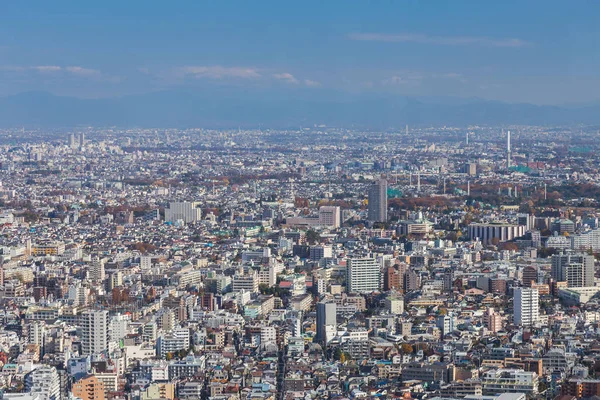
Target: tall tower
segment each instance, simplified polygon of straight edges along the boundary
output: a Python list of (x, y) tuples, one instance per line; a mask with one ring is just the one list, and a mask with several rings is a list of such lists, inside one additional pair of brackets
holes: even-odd
[(385, 179), (381, 179), (373, 184), (369, 189), (368, 194), (368, 220), (371, 222), (387, 222), (387, 182)]
[(507, 170), (510, 169), (511, 165), (511, 135), (509, 130), (507, 133)]
[(71, 149), (73, 149), (77, 147), (77, 143), (75, 139), (75, 134), (73, 133), (71, 133), (69, 137), (69, 139), (68, 144)]

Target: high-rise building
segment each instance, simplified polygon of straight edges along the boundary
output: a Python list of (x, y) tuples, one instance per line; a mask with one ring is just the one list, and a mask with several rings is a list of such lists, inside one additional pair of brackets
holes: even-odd
[(369, 189), (368, 194), (368, 220), (371, 222), (387, 222), (387, 182), (385, 179), (381, 179), (373, 184)]
[(389, 266), (384, 270), (383, 279), (383, 288), (385, 291), (396, 290), (402, 290), (402, 275), (398, 269), (394, 266)]
[(82, 354), (87, 355), (101, 353), (107, 350), (108, 346), (108, 311), (104, 310), (88, 310), (83, 313), (80, 318), (82, 349)]
[(60, 378), (56, 368), (52, 366), (43, 365), (30, 372), (25, 378), (25, 387), (26, 391), (33, 395), (38, 395), (39, 400), (62, 400), (61, 391)]
[(380, 290), (381, 274), (380, 266), (375, 258), (352, 258), (347, 260), (347, 272), (346, 283), (348, 293), (356, 292), (361, 293), (368, 293)]
[(562, 281), (567, 282), (569, 287), (587, 287), (594, 286), (594, 276), (595, 270), (594, 263), (595, 261), (594, 256), (580, 253), (569, 253), (565, 254), (557, 254), (552, 256), (552, 268), (551, 270), (552, 278), (560, 282)]
[(74, 397), (83, 400), (104, 400), (105, 396), (104, 397), (105, 388), (103, 382), (99, 381), (97, 377), (92, 375), (90, 375), (82, 378), (73, 384), (72, 389), (72, 393)]
[(336, 303), (320, 302), (316, 304), (317, 317), (315, 341), (325, 343), (332, 339), (333, 335), (335, 335), (335, 331), (337, 326), (336, 315), (337, 310)]
[(523, 288), (514, 288), (513, 311), (515, 325), (529, 326), (537, 322), (539, 318), (539, 294), (537, 289)]
[(87, 305), (88, 301), (88, 297), (89, 289), (81, 284), (81, 282), (77, 282), (68, 287), (68, 299), (76, 306), (83, 306)]
[(121, 271), (116, 271), (110, 275), (108, 280), (107, 281), (107, 291), (111, 291), (115, 288), (119, 287), (123, 285), (123, 275)]
[(80, 133), (79, 138), (79, 146), (82, 147), (85, 145), (85, 133)]
[(528, 288), (531, 287), (532, 283), (537, 283), (538, 279), (538, 271), (536, 267), (534, 266), (529, 265), (523, 268), (522, 279), (523, 286)]
[(454, 288), (454, 273), (452, 269), (448, 269), (444, 272), (443, 279), (443, 288), (445, 292), (452, 292)]
[(311, 261), (319, 261), (322, 259), (332, 258), (333, 256), (333, 250), (331, 245), (318, 245), (316, 246), (311, 246), (309, 252), (309, 257)]
[(510, 169), (511, 165), (512, 154), (511, 153), (511, 134), (509, 130), (507, 133), (507, 169)]
[(46, 326), (45, 322), (41, 321), (34, 321), (29, 325), (28, 334), (28, 343), (38, 345), (40, 350), (40, 356), (44, 354), (46, 339)]
[(407, 293), (416, 290), (420, 287), (420, 280), (419, 276), (416, 272), (411, 269), (410, 269), (403, 274), (403, 284), (404, 292)]
[(469, 175), (470, 176), (476, 176), (477, 174), (477, 164), (475, 163), (467, 163), (464, 168), (465, 168), (465, 173)]
[(69, 137), (68, 146), (72, 149), (76, 148), (77, 146), (77, 142), (75, 139), (75, 134), (73, 133), (71, 133)]
[(100, 283), (104, 281), (105, 277), (105, 273), (104, 260), (96, 259), (92, 261), (90, 266), (88, 275), (90, 280), (95, 283)]
[(165, 211), (165, 222), (175, 222), (181, 220), (185, 223), (193, 223), (199, 221), (202, 217), (202, 213), (199, 207), (199, 203), (195, 202), (171, 202), (168, 207)]
[(109, 325), (109, 339), (113, 341), (117, 341), (124, 338), (127, 335), (130, 317), (126, 315), (119, 314), (119, 315), (112, 316)]
[(500, 315), (496, 313), (493, 308), (488, 308), (484, 316), (484, 323), (488, 330), (495, 333), (502, 329), (502, 319)]

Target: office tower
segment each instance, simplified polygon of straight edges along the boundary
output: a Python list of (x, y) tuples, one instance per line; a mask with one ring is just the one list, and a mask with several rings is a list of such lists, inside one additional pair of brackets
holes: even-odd
[(337, 328), (336, 314), (337, 310), (336, 303), (319, 302), (316, 307), (317, 315), (316, 334), (315, 341), (325, 343), (331, 340), (335, 334), (336, 326)]
[(381, 179), (370, 187), (368, 193), (368, 220), (371, 222), (387, 222), (387, 182), (385, 179)]
[(451, 312), (449, 312), (445, 315), (441, 315), (436, 318), (436, 325), (442, 332), (442, 336), (448, 335), (454, 331), (455, 323), (455, 315)]
[(557, 254), (552, 256), (552, 268), (551, 270), (552, 278), (560, 282), (567, 282), (569, 287), (587, 287), (594, 286), (594, 275), (595, 271), (594, 262), (594, 256), (580, 253), (577, 254), (571, 253), (565, 254)]
[(368, 293), (380, 290), (380, 282), (381, 272), (379, 264), (375, 258), (355, 258), (347, 260), (347, 271), (346, 284), (348, 293), (356, 292), (361, 293)]
[(341, 224), (340, 217), (340, 206), (323, 206), (319, 208), (319, 225), (326, 226), (332, 228), (339, 228)]
[(514, 302), (513, 306), (514, 324), (519, 325), (528, 326), (536, 323), (539, 317), (539, 294), (537, 289), (523, 288), (514, 288)]
[(72, 149), (76, 148), (77, 147), (77, 143), (75, 139), (75, 134), (73, 133), (71, 133), (69, 137), (68, 146)]
[(523, 286), (529, 288), (531, 287), (533, 283), (537, 283), (538, 277), (538, 271), (536, 267), (532, 266), (526, 266), (523, 270), (522, 276), (522, 280)]
[(82, 346), (82, 355), (88, 355), (101, 353), (107, 350), (108, 346), (108, 311), (104, 310), (88, 310), (83, 313), (80, 318), (80, 322)]
[(165, 211), (165, 222), (175, 222), (181, 220), (185, 223), (193, 223), (199, 221), (202, 217), (202, 213), (199, 207), (199, 203), (195, 202), (171, 202), (168, 207)]
[(60, 379), (59, 375), (55, 367), (46, 365), (42, 365), (35, 369), (25, 376), (25, 391), (29, 392), (33, 399), (36, 395), (39, 400), (62, 400)]
[(507, 171), (511, 166), (511, 135), (509, 130), (507, 133)]
[(79, 138), (79, 146), (82, 147), (85, 145), (85, 133), (80, 133)]

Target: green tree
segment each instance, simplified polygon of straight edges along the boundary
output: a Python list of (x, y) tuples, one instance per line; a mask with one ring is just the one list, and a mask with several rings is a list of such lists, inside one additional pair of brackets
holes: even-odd
[(311, 229), (306, 232), (306, 239), (309, 244), (313, 244), (318, 243), (321, 239), (320, 234), (314, 230)]

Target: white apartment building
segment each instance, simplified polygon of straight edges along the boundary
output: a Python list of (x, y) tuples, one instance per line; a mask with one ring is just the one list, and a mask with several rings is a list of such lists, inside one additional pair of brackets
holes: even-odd
[(40, 400), (60, 400), (62, 399), (60, 387), (60, 378), (55, 367), (44, 365), (35, 369), (25, 377), (25, 388), (27, 392), (38, 395)]
[(83, 313), (80, 318), (82, 349), (82, 354), (87, 355), (101, 353), (108, 349), (108, 311), (104, 310), (88, 310)]
[(368, 293), (380, 290), (381, 274), (380, 266), (375, 258), (352, 258), (347, 260), (346, 277), (347, 292), (350, 293), (354, 292), (361, 293)]
[(175, 328), (172, 332), (168, 334), (164, 334), (158, 338), (157, 343), (157, 353), (160, 357), (164, 358), (166, 354), (188, 349), (190, 345), (190, 332), (188, 328)]
[(535, 372), (531, 372), (515, 369), (494, 369), (484, 373), (481, 379), (482, 380), (483, 392), (484, 395), (490, 395), (506, 393), (523, 393), (531, 395), (537, 393), (538, 389), (538, 376)]
[(528, 326), (536, 323), (539, 318), (539, 294), (537, 289), (519, 288), (514, 288), (514, 297), (513, 312), (515, 325), (519, 325)]
[(193, 223), (199, 221), (202, 217), (202, 213), (199, 207), (201, 203), (195, 202), (171, 202), (168, 207), (165, 211), (165, 222), (175, 222), (181, 220), (185, 223)]

